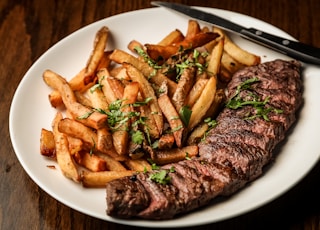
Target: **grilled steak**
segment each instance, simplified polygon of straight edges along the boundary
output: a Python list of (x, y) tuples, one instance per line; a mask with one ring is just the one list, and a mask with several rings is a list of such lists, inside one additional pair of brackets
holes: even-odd
[[(252, 67), (248, 67), (236, 73), (227, 88), (227, 101), (238, 100), (233, 103), (245, 102), (243, 106), (236, 108), (229, 107), (224, 109), (217, 118), (218, 125), (210, 131), (205, 140), (199, 144), (199, 157), (166, 165), (157, 170), (145, 173), (140, 173), (133, 177), (127, 177), (107, 183), (107, 215), (122, 218), (130, 218), (134, 217), (150, 219), (169, 219), (178, 214), (188, 212), (206, 204), (215, 197), (229, 195), (244, 187), (246, 183), (255, 179), (263, 173), (263, 167), (271, 160), (272, 152), (277, 144), (284, 139), (286, 132), (295, 120), (295, 114), (302, 102), (302, 83), (300, 77), (300, 64), (294, 60), (290, 62), (277, 60)], [(155, 173), (163, 173), (170, 179), (169, 183), (164, 184), (156, 182), (150, 179)], [(239, 88), (249, 80), (251, 84), (242, 90)]]

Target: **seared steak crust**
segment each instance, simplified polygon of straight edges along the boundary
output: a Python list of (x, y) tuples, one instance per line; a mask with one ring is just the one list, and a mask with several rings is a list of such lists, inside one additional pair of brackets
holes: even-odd
[[(236, 73), (227, 88), (227, 100), (232, 98), (236, 92), (239, 85), (251, 78), (256, 78), (260, 80), (251, 85), (250, 90), (244, 89), (238, 96), (247, 101), (254, 94), (262, 100), (267, 100), (266, 108), (272, 108), (268, 114), (268, 119), (259, 116), (251, 119), (247, 119), (248, 114), (256, 114), (256, 108), (250, 105), (235, 109), (225, 108), (217, 118), (218, 125), (210, 131), (205, 140), (199, 144), (199, 157), (163, 166), (160, 170), (166, 170), (171, 179), (169, 184), (160, 184), (151, 180), (149, 176), (156, 172), (139, 173), (133, 178), (127, 177), (107, 183), (107, 214), (114, 217), (127, 218), (136, 217), (150, 219), (169, 219), (178, 214), (188, 212), (206, 204), (215, 197), (229, 195), (244, 187), (246, 183), (255, 179), (263, 173), (263, 167), (272, 159), (272, 152), (277, 144), (284, 139), (286, 132), (295, 121), (295, 114), (302, 102), (302, 83), (300, 77), (300, 64), (295, 61), (289, 61), (276, 60), (252, 67), (248, 67)], [(169, 171), (174, 167), (174, 172)]]

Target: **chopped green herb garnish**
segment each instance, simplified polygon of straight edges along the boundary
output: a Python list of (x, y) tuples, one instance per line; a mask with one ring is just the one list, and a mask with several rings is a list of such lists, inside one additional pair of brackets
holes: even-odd
[(270, 107), (266, 107), (267, 104), (269, 100), (269, 97), (262, 101), (260, 97), (252, 92), (247, 95), (251, 98), (247, 100), (244, 100), (246, 99), (240, 97), (240, 92), (244, 90), (249, 90), (250, 92), (251, 86), (251, 85), (255, 83), (260, 81), (257, 77), (248, 79), (240, 84), (237, 88), (234, 96), (227, 102), (226, 107), (232, 109), (236, 109), (241, 108), (248, 105), (252, 106), (255, 110), (255, 114), (249, 114), (244, 118), (247, 119), (254, 119), (258, 117), (260, 117), (267, 121), (269, 121), (268, 115), (271, 111), (278, 112), (276, 113), (282, 112), (282, 110), (278, 110), (274, 108)]
[(131, 136), (132, 141), (137, 144), (142, 144), (144, 140), (144, 136), (142, 132), (140, 130), (136, 130), (138, 131), (133, 132)]
[(185, 126), (188, 126), (192, 112), (192, 111), (188, 106), (184, 106), (180, 109), (179, 114), (181, 119)]
[(169, 171), (165, 170), (161, 170), (150, 175), (149, 178), (150, 179), (155, 182), (160, 184), (165, 185), (171, 182), (171, 177), (167, 174), (173, 170), (170, 169)]
[(93, 112), (94, 114), (94, 111), (90, 111), (82, 115), (77, 117), (77, 119), (82, 120), (83, 119), (87, 119)]

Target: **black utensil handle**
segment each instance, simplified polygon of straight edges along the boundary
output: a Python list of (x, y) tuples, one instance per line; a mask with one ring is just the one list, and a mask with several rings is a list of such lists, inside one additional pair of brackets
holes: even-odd
[(303, 62), (320, 65), (320, 49), (303, 43), (294, 41), (274, 35), (252, 28), (248, 28), (250, 29), (245, 29), (240, 32), (247, 37), (252, 40), (281, 52), (291, 57), (302, 61)]

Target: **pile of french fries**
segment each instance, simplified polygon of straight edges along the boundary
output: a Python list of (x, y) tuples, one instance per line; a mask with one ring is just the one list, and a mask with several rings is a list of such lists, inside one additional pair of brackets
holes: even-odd
[(237, 46), (221, 29), (202, 27), (195, 21), (190, 19), (185, 35), (177, 29), (168, 34), (157, 44), (143, 44), (134, 40), (128, 44), (128, 51), (116, 49), (110, 51), (106, 50), (110, 30), (103, 26), (96, 34), (92, 52), (85, 67), (69, 81), (52, 70), (46, 70), (43, 74), (44, 82), (53, 90), (49, 95), (50, 104), (58, 110), (52, 122), (52, 130), (41, 129), (40, 150), (42, 155), (56, 160), (63, 174), (86, 187), (104, 187), (107, 182), (121, 177), (133, 175), (134, 173), (152, 170), (155, 165), (162, 165), (196, 157), (198, 153), (198, 144), (212, 126), (215, 117), (223, 104), (225, 86), (231, 78), (233, 73), (242, 68), (260, 63), (260, 57)]

